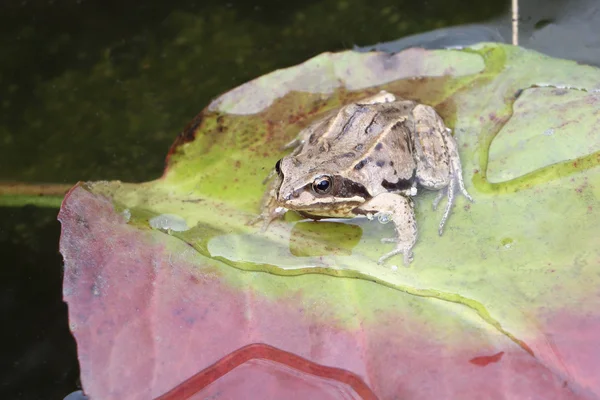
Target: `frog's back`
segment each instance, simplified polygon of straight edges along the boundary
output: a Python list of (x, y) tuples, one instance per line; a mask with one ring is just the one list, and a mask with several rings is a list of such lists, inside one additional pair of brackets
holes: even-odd
[(416, 163), (413, 158), (410, 128), (414, 123), (411, 117), (411, 112), (415, 105), (413, 101), (403, 100), (394, 102), (368, 105), (353, 104), (343, 107), (336, 113), (332, 113), (311, 126), (310, 131), (304, 131), (305, 144), (297, 157), (307, 168), (308, 174), (318, 171), (328, 171), (363, 184), (372, 195), (388, 191), (401, 191), (411, 187)]

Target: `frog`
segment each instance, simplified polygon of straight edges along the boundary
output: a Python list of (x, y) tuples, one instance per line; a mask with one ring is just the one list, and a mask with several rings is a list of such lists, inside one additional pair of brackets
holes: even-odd
[(265, 181), (272, 180), (263, 200), (262, 212), (252, 223), (262, 220), (264, 232), (272, 221), (282, 217), (289, 209), (311, 219), (332, 218), (377, 217), (382, 223), (393, 222), (396, 237), (380, 239), (385, 243), (395, 243), (394, 249), (382, 255), (378, 260), (379, 265), (395, 255), (402, 254), (405, 266), (411, 263), (418, 234), (413, 197), (422, 189), (439, 192), (432, 203), (434, 212), (445, 194), (448, 200), (437, 233), (442, 234), (454, 203), (457, 189), (471, 202), (475, 201), (465, 188), (457, 144), (450, 130), (433, 107), (408, 99), (398, 98), (392, 93), (383, 90), (378, 93), (330, 111), (300, 131), (295, 139), (284, 147), (293, 151), (278, 161)]

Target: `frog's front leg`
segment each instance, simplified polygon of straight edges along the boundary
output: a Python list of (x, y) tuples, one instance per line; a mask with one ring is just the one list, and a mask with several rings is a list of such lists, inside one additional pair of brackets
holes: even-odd
[(272, 221), (283, 216), (287, 212), (286, 208), (280, 206), (277, 197), (278, 190), (281, 185), (282, 179), (279, 174), (275, 174), (273, 181), (271, 183), (270, 188), (264, 195), (261, 207), (261, 214), (247, 223), (249, 225), (253, 225), (263, 220), (263, 225), (261, 229), (264, 233)]
[(396, 248), (392, 251), (379, 258), (378, 263), (381, 264), (387, 259), (395, 255), (402, 253), (404, 256), (404, 262), (407, 266), (412, 260), (412, 249), (416, 242), (417, 238), (417, 227), (412, 200), (408, 197), (394, 193), (382, 193), (369, 200), (353, 211), (358, 214), (373, 214), (386, 215), (395, 224), (396, 238), (390, 239), (383, 239), (384, 242), (392, 242), (396, 243)]

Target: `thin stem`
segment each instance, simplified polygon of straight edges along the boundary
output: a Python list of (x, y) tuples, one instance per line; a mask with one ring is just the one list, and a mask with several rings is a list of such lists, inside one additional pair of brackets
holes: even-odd
[(20, 182), (0, 182), (0, 206), (18, 207), (26, 205), (34, 205), (40, 207), (58, 208), (61, 204), (64, 196), (74, 184), (32, 184)]
[(518, 0), (512, 0), (512, 44), (516, 46), (518, 45), (519, 34), (518, 30), (519, 28), (518, 23), (519, 19), (519, 15)]

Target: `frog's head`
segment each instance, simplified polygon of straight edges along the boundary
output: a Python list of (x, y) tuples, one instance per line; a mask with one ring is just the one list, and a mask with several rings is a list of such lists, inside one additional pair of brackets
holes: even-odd
[(277, 200), (280, 205), (291, 210), (312, 212), (316, 215), (324, 215), (329, 212), (344, 209), (352, 209), (368, 200), (371, 196), (366, 188), (361, 184), (339, 175), (339, 171), (332, 171), (322, 167), (305, 171), (293, 156), (288, 156), (276, 162), (275, 169), (281, 182), (277, 191)]

